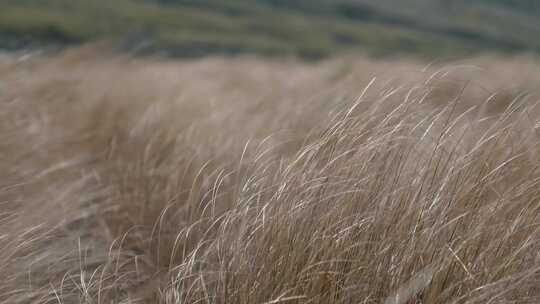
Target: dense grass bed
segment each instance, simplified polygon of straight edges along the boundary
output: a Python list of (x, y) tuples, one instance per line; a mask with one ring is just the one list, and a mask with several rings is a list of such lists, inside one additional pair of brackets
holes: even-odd
[(506, 303), (536, 304), (540, 302), (540, 150), (539, 68), (529, 59), (477, 59), (449, 66), (426, 66), (404, 61), (335, 60), (309, 64), (292, 61), (264, 61), (251, 58), (212, 58), (176, 62), (102, 55), (103, 51), (86, 49), (51, 58), (36, 57), (0, 61), (0, 261), (0, 303), (41, 304), (144, 304), (227, 303), (250, 304), (367, 303), (371, 304)]

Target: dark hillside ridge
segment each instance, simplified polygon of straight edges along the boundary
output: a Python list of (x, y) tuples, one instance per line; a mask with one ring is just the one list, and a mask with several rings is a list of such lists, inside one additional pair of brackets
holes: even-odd
[(522, 0), (399, 0), (217, 0), (3, 0), (0, 4), (0, 48), (15, 49), (45, 46), (65, 46), (98, 40), (112, 41), (123, 49), (139, 53), (159, 53), (172, 56), (200, 56), (210, 54), (231, 54), (248, 53), (293, 56), (314, 59), (345, 52), (359, 52), (377, 56), (409, 55), (432, 58), (465, 56), (480, 52), (512, 53), (517, 52), (540, 52), (540, 40), (536, 39), (540, 35), (540, 5), (538, 1)]

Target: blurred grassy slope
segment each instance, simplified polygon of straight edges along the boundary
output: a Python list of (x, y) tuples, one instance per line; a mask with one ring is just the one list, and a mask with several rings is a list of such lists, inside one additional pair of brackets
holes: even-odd
[(540, 3), (529, 0), (308, 0), (80, 0), (0, 0), (0, 47), (11, 49), (48, 45), (62, 46), (95, 40), (110, 40), (127, 49), (139, 52), (157, 52), (177, 56), (196, 56), (211, 53), (224, 53), (231, 54), (249, 52), (267, 55), (293, 55), (308, 58), (319, 58), (338, 52), (358, 50), (374, 55), (412, 54), (427, 57), (466, 55), (480, 51), (512, 52), (523, 51), (540, 51), (540, 10)]

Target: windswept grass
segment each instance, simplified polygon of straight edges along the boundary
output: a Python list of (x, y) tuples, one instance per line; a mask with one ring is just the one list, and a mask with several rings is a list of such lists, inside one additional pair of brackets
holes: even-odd
[(77, 51), (54, 58), (36, 58), (21, 63), (3, 62), (0, 66), (0, 167), (3, 173), (0, 183), (0, 303), (527, 303), (540, 301), (540, 172), (537, 95), (538, 69), (526, 60), (479, 59), (475, 61), (484, 70), (468, 64), (425, 68), (415, 63), (336, 60), (308, 66), (294, 62), (265, 62), (247, 58), (230, 60), (208, 59), (192, 62), (164, 62), (93, 55), (92, 51)]

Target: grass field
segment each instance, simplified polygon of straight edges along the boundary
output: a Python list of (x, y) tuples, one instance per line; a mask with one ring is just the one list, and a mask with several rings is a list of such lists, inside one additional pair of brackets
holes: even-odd
[(445, 303), (540, 303), (540, 211), (539, 94), (540, 68), (531, 59), (486, 57), (445, 65), (427, 65), (405, 60), (334, 59), (308, 64), (292, 60), (264, 60), (253, 58), (210, 58), (188, 61), (133, 58), (82, 48), (52, 57), (35, 57), (25, 60), (0, 59), (0, 226), (0, 303), (267, 303), (375, 303), (396, 304)]
[(536, 38), (540, 32), (540, 10), (536, 1), (522, 0), (476, 0), (472, 1), (452, 0), (404, 0), (400, 1), (386, 0), (375, 1), (361, 0), (287, 0), (160, 0), (3, 0), (0, 4), (0, 47), (11, 49), (69, 46), (91, 41), (105, 40), (122, 49), (137, 53), (189, 57), (211, 54), (226, 54), (253, 53), (271, 56), (283, 55), (314, 59), (345, 53), (360, 53), (375, 56), (411, 56), (430, 59), (449, 58), (453, 59), (483, 52), (502, 53), (539, 52), (540, 42)]

